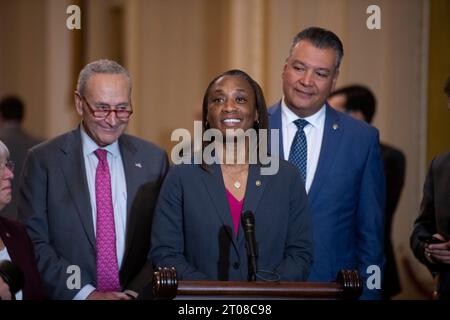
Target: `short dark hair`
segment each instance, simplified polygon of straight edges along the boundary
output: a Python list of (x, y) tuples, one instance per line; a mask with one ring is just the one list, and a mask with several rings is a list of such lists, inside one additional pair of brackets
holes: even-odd
[(443, 89), (444, 89), (444, 91), (449, 98), (450, 98), (450, 75), (447, 79)]
[(305, 29), (300, 32), (294, 37), (290, 47), (289, 56), (292, 54), (292, 51), (296, 44), (303, 40), (311, 42), (315, 47), (320, 48), (331, 48), (335, 50), (336, 54), (336, 60), (335, 65), (336, 69), (339, 69), (342, 59), (344, 54), (343, 45), (341, 41), (337, 35), (331, 31), (318, 27), (310, 27)]
[(22, 122), (24, 115), (24, 105), (22, 101), (19, 97), (15, 96), (7, 96), (1, 100), (0, 103), (0, 114), (3, 119), (8, 121), (10, 120), (14, 120), (20, 122), (18, 123)]
[(330, 97), (341, 94), (344, 94), (346, 97), (346, 102), (344, 107), (346, 111), (360, 111), (364, 116), (366, 122), (371, 123), (375, 114), (376, 108), (376, 99), (374, 95), (370, 89), (364, 86), (358, 85), (351, 85), (349, 86), (343, 87), (331, 93)]

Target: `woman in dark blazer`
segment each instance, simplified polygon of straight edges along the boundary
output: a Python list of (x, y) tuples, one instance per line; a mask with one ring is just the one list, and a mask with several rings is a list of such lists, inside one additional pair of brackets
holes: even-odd
[[(23, 300), (32, 299), (39, 300), (45, 297), (39, 273), (36, 265), (33, 247), (24, 227), (18, 222), (0, 216), (0, 261), (5, 260), (9, 260), (21, 269), (24, 274), (25, 279), (24, 288), (13, 297), (7, 284), (1, 276), (0, 279), (0, 299), (5, 300), (14, 299), (19, 299)], [(14, 176), (13, 173), (14, 164), (9, 159), (9, 152), (4, 143), (0, 141), (0, 210), (4, 208), (11, 200), (11, 183)]]
[[(247, 280), (252, 274), (249, 268), (244, 230), (240, 222), (242, 212), (251, 211), (255, 218), (255, 234), (258, 254), (256, 280), (266, 280), (301, 281), (307, 278), (312, 261), (312, 238), (309, 212), (305, 190), (298, 170), (284, 160), (272, 158), (271, 166), (275, 166), (275, 170), (263, 171), (269, 167), (263, 157), (267, 160), (267, 144), (259, 136), (267, 127), (267, 111), (261, 88), (249, 75), (239, 70), (231, 70), (220, 75), (209, 84), (203, 99), (203, 135), (210, 134), (216, 138), (204, 142), (201, 157), (202, 163), (198, 164), (198, 159), (192, 164), (182, 164), (172, 167), (163, 183), (156, 209), (153, 223), (151, 256), (155, 267), (175, 267), (180, 280)], [(256, 143), (252, 144), (249, 137), (253, 131)], [(184, 160), (194, 160), (186, 156)]]

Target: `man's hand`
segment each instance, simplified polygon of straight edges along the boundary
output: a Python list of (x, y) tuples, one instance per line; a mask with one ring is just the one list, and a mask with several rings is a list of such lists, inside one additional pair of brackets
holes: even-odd
[(450, 241), (446, 241), (444, 237), (441, 235), (436, 233), (432, 236), (445, 242), (437, 244), (429, 244), (425, 245), (425, 253), (428, 258), (437, 263), (450, 264)]
[(1, 277), (0, 278), (0, 300), (11, 300), (12, 298), (12, 297), (9, 286), (5, 283)]
[(87, 300), (128, 300), (132, 299), (126, 294), (121, 292), (103, 292), (93, 291), (87, 298)]

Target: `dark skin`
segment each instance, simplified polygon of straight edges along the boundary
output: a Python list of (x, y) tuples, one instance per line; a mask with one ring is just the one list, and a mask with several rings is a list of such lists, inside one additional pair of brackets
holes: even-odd
[[(256, 99), (252, 88), (248, 82), (241, 78), (236, 76), (225, 76), (218, 79), (211, 89), (208, 99), (208, 114), (207, 118), (211, 128), (217, 129), (221, 131), (224, 137), (228, 135), (236, 135), (234, 130), (239, 129), (245, 131), (253, 127), (254, 122), (258, 119), (258, 114), (256, 110)], [(246, 145), (246, 156), (245, 163), (228, 163), (226, 157), (226, 148), (224, 143), (223, 147), (224, 157), (221, 166), (225, 186), (233, 195), (237, 200), (242, 200), (245, 195), (248, 172), (248, 145)], [(237, 155), (241, 152), (238, 148), (238, 144), (235, 144), (234, 156), (237, 160)], [(239, 188), (234, 187), (236, 182), (240, 184)]]

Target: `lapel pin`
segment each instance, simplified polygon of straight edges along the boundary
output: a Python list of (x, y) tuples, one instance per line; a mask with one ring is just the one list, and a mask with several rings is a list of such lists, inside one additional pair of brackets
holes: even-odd
[(135, 166), (139, 168), (143, 168), (142, 167), (141, 163), (135, 163)]
[(255, 183), (257, 187), (261, 186), (261, 181), (260, 180), (256, 180), (256, 182)]
[(334, 123), (332, 127), (334, 129), (332, 130), (337, 130), (339, 128), (338, 124)]
[(7, 238), (10, 238), (11, 237), (9, 233), (8, 232), (5, 234)]

